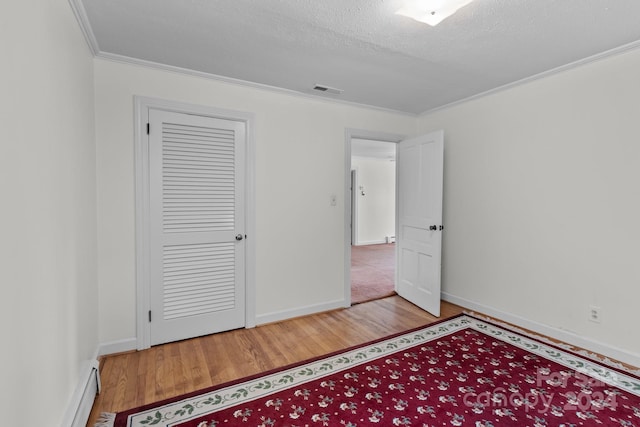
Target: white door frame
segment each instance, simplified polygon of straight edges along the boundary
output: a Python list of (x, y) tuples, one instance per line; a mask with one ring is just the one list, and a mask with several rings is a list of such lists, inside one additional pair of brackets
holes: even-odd
[(351, 169), (351, 180), (350, 184), (351, 192), (351, 206), (350, 204), (351, 212), (350, 220), (351, 230), (351, 245), (357, 244), (358, 240), (358, 203), (357, 190), (355, 191), (353, 190), (358, 188), (358, 173), (357, 169)]
[[(359, 129), (347, 128), (345, 131), (345, 189), (344, 193), (345, 219), (344, 241), (345, 245), (344, 254), (345, 254), (344, 295), (344, 307), (351, 307), (351, 240), (352, 236), (351, 223), (352, 219), (351, 202), (352, 193), (351, 182), (351, 171), (352, 139), (362, 139), (387, 142), (398, 143), (407, 137), (404, 135), (366, 130)], [(397, 213), (397, 202), (396, 204), (396, 215)], [(396, 198), (398, 193), (396, 190)]]
[(244, 122), (246, 127), (246, 226), (246, 294), (245, 327), (250, 328), (256, 326), (255, 253), (255, 145), (253, 134), (253, 125), (255, 118), (252, 113), (241, 112), (147, 97), (134, 96), (134, 139), (135, 185), (136, 287), (136, 320), (137, 350), (150, 348), (150, 324), (148, 320), (149, 304), (149, 239), (150, 233), (148, 220), (149, 208), (149, 184), (148, 143), (147, 126), (149, 109), (153, 109), (205, 116), (235, 121)]

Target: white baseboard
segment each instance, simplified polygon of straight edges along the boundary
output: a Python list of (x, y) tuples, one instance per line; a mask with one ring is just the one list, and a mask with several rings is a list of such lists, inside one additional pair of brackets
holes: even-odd
[(320, 304), (311, 305), (289, 310), (285, 310), (258, 315), (256, 317), (257, 325), (275, 322), (308, 315), (345, 307), (345, 300), (336, 300)]
[(388, 243), (385, 238), (381, 240), (365, 241), (360, 241), (356, 242), (355, 246), (375, 245), (378, 244), (384, 244)]
[(99, 366), (97, 358), (95, 358), (86, 362), (79, 377), (78, 383), (72, 396), (60, 427), (85, 427), (87, 423), (96, 395), (100, 389)]
[[(257, 325), (275, 322), (288, 319), (340, 308), (344, 308), (347, 306), (344, 300), (337, 300), (324, 303), (302, 307), (290, 310), (279, 311), (256, 316), (255, 320)], [(107, 355), (137, 350), (137, 338), (130, 338), (99, 344), (98, 356), (102, 356)]]
[(568, 331), (534, 321), (481, 304), (453, 295), (443, 292), (441, 298), (446, 301), (495, 318), (534, 332), (563, 342), (612, 359), (629, 364), (636, 367), (640, 367), (640, 355), (593, 340), (589, 339)]
[(121, 340), (104, 343), (99, 345), (98, 355), (100, 356), (137, 350), (137, 338), (130, 338)]

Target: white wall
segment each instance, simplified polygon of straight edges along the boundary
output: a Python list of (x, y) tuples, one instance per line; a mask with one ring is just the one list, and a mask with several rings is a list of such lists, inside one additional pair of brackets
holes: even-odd
[[(636, 50), (426, 115), (419, 119), (419, 130), (423, 132), (442, 128), (445, 132), (445, 165), (443, 291), (450, 295), (562, 331), (566, 331), (621, 350), (629, 355), (640, 356), (640, 340), (634, 335), (640, 298), (640, 94), (640, 51)], [(588, 306), (593, 304), (603, 308), (603, 322), (598, 324), (587, 321)]]
[[(106, 343), (135, 338), (135, 261), (134, 216), (133, 95), (140, 95), (251, 113), (255, 114), (256, 174), (256, 236), (249, 237), (256, 239), (257, 310), (258, 321), (287, 315), (297, 310), (339, 303), (344, 299), (344, 164), (345, 128), (411, 134), (415, 132), (416, 117), (378, 111), (234, 85), (212, 80), (102, 60), (95, 60), (96, 115), (98, 172), (98, 217), (100, 313), (100, 342)], [(332, 207), (329, 200), (332, 193), (337, 196), (338, 206)], [(310, 163), (300, 159), (314, 159)]]
[(0, 369), (0, 409), (3, 426), (60, 426), (82, 371), (98, 347), (94, 123), (92, 71), (93, 61), (67, 0), (38, 0), (26, 2), (2, 2), (0, 9), (0, 42), (2, 57), (0, 72), (0, 125), (3, 134), (0, 146), (0, 193), (3, 199), (0, 214), (0, 281), (3, 293), (0, 299), (0, 335), (3, 341)]
[(357, 240), (356, 244), (361, 245), (385, 243), (386, 236), (395, 236), (395, 167), (396, 163), (389, 160), (363, 157), (352, 157), (352, 168), (357, 171), (358, 187), (363, 185), (365, 196), (361, 194), (360, 188), (356, 188), (357, 206)]

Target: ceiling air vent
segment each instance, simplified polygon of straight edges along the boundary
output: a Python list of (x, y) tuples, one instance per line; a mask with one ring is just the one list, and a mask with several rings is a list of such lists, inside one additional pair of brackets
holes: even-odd
[(342, 89), (339, 89), (323, 85), (317, 84), (316, 84), (313, 89), (317, 91), (334, 94), (337, 95), (341, 94), (343, 91)]

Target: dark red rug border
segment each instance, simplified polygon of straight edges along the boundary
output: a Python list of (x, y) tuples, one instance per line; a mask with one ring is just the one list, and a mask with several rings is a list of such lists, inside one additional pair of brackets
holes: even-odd
[(513, 328), (522, 329), (516, 325), (500, 324), (498, 320), (490, 320), (481, 318), (482, 314), (476, 315), (465, 313), (461, 313), (400, 332), (391, 334), (384, 337), (315, 357), (251, 375), (170, 398), (137, 407), (117, 413), (113, 427), (125, 427), (128, 416), (132, 414), (197, 396), (203, 394), (210, 393), (216, 390), (235, 385), (277, 372), (287, 370), (346, 352), (374, 344), (409, 333), (462, 317), (469, 317), (501, 329), (505, 329), (512, 333), (577, 357), (589, 360), (597, 364), (622, 374), (630, 376), (640, 380), (640, 376), (625, 370), (604, 363), (596, 359), (562, 347), (542, 339), (533, 331), (517, 332)]

